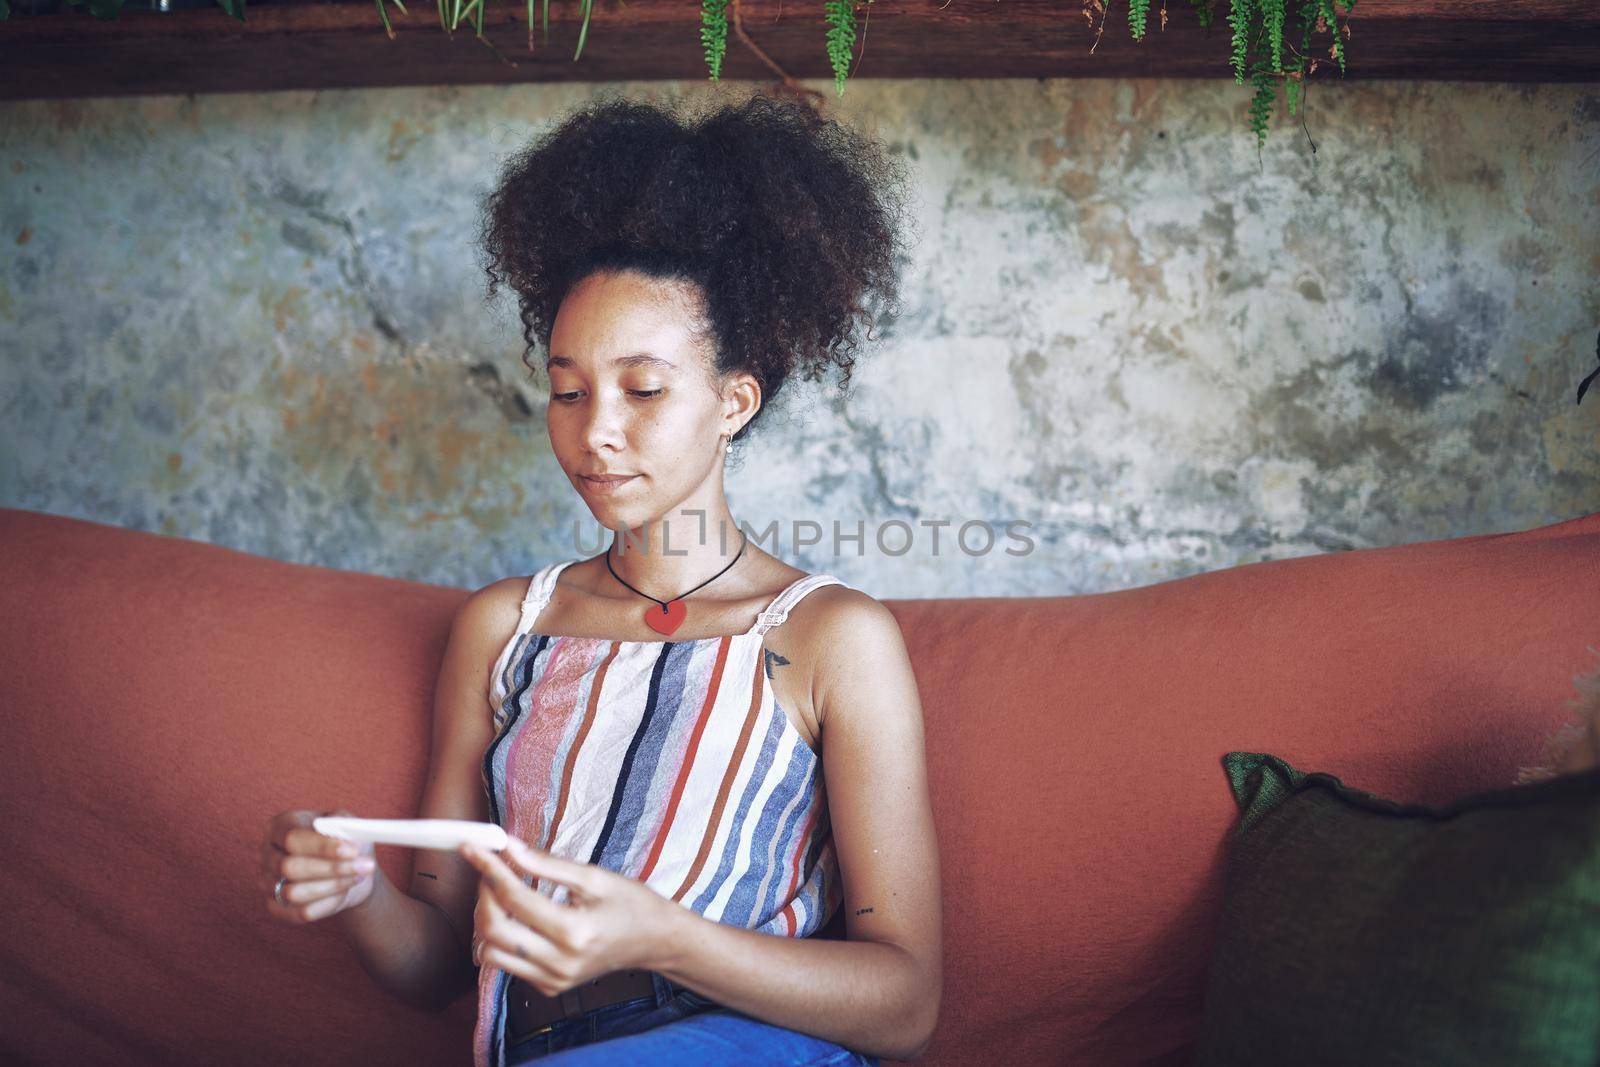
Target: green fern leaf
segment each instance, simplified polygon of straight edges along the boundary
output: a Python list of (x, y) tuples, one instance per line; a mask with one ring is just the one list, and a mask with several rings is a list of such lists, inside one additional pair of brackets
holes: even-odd
[(1319, 0), (1303, 0), (1300, 6), (1299, 13), (1302, 29), (1302, 37), (1300, 49), (1302, 56), (1309, 56), (1311, 49), (1311, 37), (1319, 10)]
[(1333, 49), (1340, 69), (1341, 75), (1345, 73), (1345, 57), (1343, 45), (1343, 41), (1337, 19), (1333, 0), (1319, 0), (1321, 11), (1332, 33), (1333, 39)]
[(726, 54), (727, 30), (726, 8), (728, 0), (702, 0), (701, 10), (702, 20), (700, 35), (705, 57), (710, 73), (710, 80), (719, 81), (722, 62)]
[(1199, 24), (1202, 28), (1209, 29), (1212, 24), (1214, 12), (1213, 7), (1213, 0), (1190, 0), (1191, 5), (1196, 12)]
[(1248, 35), (1253, 16), (1253, 0), (1233, 0), (1227, 20), (1232, 28), (1231, 51), (1231, 61), (1236, 77), (1236, 84), (1244, 84), (1249, 45)]
[(1150, 0), (1129, 0), (1128, 16), (1131, 33), (1134, 40), (1142, 41), (1145, 35), (1147, 17)]
[(842, 96), (853, 53), (853, 47), (856, 36), (856, 26), (853, 0), (825, 0), (825, 15), (829, 28), (827, 32), (827, 53), (835, 76), (837, 94)]
[(1283, 34), (1285, 19), (1284, 0), (1263, 0), (1263, 17), (1267, 31), (1272, 58), (1272, 70), (1276, 73), (1282, 73), (1282, 52)]
[(1304, 72), (1306, 64), (1303, 57), (1298, 64), (1295, 72), (1301, 77), (1291, 77), (1285, 80), (1285, 92), (1288, 111), (1290, 116), (1296, 115)]
[(1264, 145), (1276, 95), (1276, 80), (1264, 61), (1258, 61), (1251, 75), (1251, 80), (1255, 88), (1249, 110), (1249, 120), (1250, 128), (1257, 136), (1259, 148)]

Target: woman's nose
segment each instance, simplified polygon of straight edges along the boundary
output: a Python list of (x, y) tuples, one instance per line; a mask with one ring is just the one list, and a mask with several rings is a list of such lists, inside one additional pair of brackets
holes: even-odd
[(626, 438), (620, 413), (610, 406), (603, 403), (596, 403), (591, 406), (582, 428), (582, 443), (592, 452), (608, 447), (613, 449), (621, 446)]

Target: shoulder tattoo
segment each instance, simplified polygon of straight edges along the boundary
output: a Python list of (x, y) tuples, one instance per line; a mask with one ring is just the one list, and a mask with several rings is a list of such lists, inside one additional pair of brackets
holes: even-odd
[(790, 661), (774, 650), (769, 648), (764, 650), (764, 667), (767, 678), (772, 681), (774, 666), (790, 665)]

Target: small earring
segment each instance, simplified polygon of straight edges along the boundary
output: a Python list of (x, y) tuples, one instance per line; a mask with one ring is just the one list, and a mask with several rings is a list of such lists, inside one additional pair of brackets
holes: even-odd
[(731, 453), (731, 440), (727, 440), (729, 436), (725, 434), (721, 436), (723, 436), (726, 442), (725, 445), (725, 452)]

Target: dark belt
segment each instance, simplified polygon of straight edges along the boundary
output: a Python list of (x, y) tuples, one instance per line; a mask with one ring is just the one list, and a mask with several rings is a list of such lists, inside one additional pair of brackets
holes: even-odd
[(507, 989), (506, 1043), (509, 1047), (547, 1032), (560, 1022), (579, 1018), (591, 1011), (633, 999), (655, 996), (655, 984), (650, 970), (632, 969), (613, 972), (552, 997), (547, 996), (532, 985), (513, 977)]

